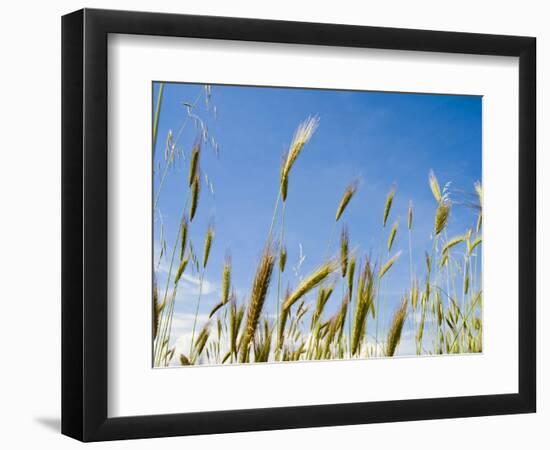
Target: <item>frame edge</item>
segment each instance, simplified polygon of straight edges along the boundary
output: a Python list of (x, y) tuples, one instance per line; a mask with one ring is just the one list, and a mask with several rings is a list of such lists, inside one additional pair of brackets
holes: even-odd
[(62, 342), (61, 433), (82, 441), (84, 431), (83, 418), (85, 405), (83, 399), (83, 380), (84, 376), (82, 347), (83, 343), (83, 260), (84, 256), (82, 243), (84, 219), (83, 212), (83, 156), (83, 97), (84, 89), (83, 70), (84, 12), (80, 10), (62, 17), (61, 26), (62, 67), (61, 72), (62, 96), (61, 130), (62, 156), (62, 199), (62, 329), (61, 338)]

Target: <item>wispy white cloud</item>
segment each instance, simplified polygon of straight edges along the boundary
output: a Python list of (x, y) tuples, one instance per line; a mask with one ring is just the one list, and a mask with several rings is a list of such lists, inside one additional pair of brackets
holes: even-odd
[[(172, 325), (170, 348), (175, 348), (175, 356), (173, 362), (175, 365), (179, 364), (179, 355), (181, 354), (188, 355), (192, 336), (193, 325), (195, 318), (194, 314), (188, 313), (174, 313)], [(199, 314), (197, 317), (195, 335), (199, 333), (208, 321), (208, 314)]]
[[(200, 278), (198, 277), (186, 274), (182, 274), (180, 281), (184, 286), (186, 290), (189, 294), (198, 295), (200, 288)], [(202, 281), (202, 295), (208, 295), (217, 292), (218, 288), (216, 284), (210, 281), (205, 277), (204, 277)]]

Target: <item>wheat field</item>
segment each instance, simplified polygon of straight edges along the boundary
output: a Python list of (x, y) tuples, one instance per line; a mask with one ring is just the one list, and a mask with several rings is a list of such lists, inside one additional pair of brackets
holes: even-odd
[[(286, 131), (289, 143), (280, 153), (281, 163), (264, 182), (277, 194), (263, 201), (271, 206), (268, 214), (254, 214), (254, 226), (263, 229), (262, 238), (248, 244), (255, 247), (257, 257), (235, 265), (240, 246), (231, 247), (218, 239), (223, 225), (212, 219), (212, 209), (202, 206), (207, 196), (214, 197), (216, 179), (212, 179), (209, 162), (216, 159), (223, 170), (223, 142), (218, 143), (210, 131), (209, 121), (216, 121), (217, 110), (212, 97), (217, 86), (197, 86), (195, 98), (182, 103), (182, 121), (161, 136), (159, 123), (163, 120), (167, 84), (157, 83), (154, 91), (152, 128), (154, 167), (153, 204), (155, 253), (152, 300), (152, 358), (154, 367), (305, 361), (471, 353), (482, 352), (483, 335), (482, 249), (482, 185), (479, 180), (462, 189), (468, 192), (468, 206), (457, 200), (450, 179), (441, 184), (434, 170), (425, 172), (423, 185), (417, 188), (430, 194), (430, 217), (417, 215), (416, 202), (395, 183), (386, 186), (380, 210), (359, 202), (357, 198), (366, 182), (359, 177), (351, 177), (345, 186), (330, 186), (339, 200), (333, 204), (312, 194), (309, 201), (329, 209), (332, 218), (324, 226), (330, 231), (317, 245), (321, 257), (309, 262), (310, 270), (297, 276), (295, 268), (303, 257), (288, 247), (295, 210), (288, 207), (295, 199), (304, 157), (323, 126), (323, 118), (314, 111)], [(355, 240), (349, 222), (351, 215), (360, 210), (378, 223), (377, 228), (369, 231), (373, 238), (368, 244)], [(467, 207), (474, 219), (458, 233), (450, 232), (450, 220)], [(183, 194), (177, 210), (162, 210), (163, 196), (174, 196), (169, 191), (171, 184), (177, 185)], [(188, 308), (190, 321), (185, 337), (178, 335), (176, 310), (180, 307)], [(164, 224), (166, 217), (176, 217), (177, 227), (170, 234)], [(421, 235), (416, 229), (419, 219), (430, 224), (429, 233)], [(235, 284), (236, 276), (246, 273), (250, 284), (244, 288)], [(397, 287), (391, 276), (399, 268), (405, 274)], [(223, 259), (212, 261), (213, 251), (225, 253)], [(423, 250), (419, 250), (417, 240), (428, 243)], [(406, 339), (413, 350), (402, 351)], [(219, 280), (215, 289), (211, 287), (213, 278)], [(205, 300), (207, 294), (216, 301)]]

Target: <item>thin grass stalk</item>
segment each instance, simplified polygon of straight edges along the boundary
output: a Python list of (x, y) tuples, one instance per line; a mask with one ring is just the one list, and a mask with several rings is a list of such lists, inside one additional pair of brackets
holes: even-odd
[(202, 295), (203, 283), (208, 260), (214, 234), (213, 227), (209, 224), (206, 234), (203, 255), (203, 259), (201, 273), (199, 283), (199, 292), (195, 311), (192, 332), (192, 336), (190, 346), (189, 354), (192, 354), (194, 339), (195, 332), (199, 309)]
[(474, 298), (472, 303), (469, 309), (467, 314), (465, 315), (461, 313), (462, 319), (461, 327), (460, 328), (455, 335), (450, 348), (453, 348), (458, 338), (462, 333), (462, 329), (464, 328), (465, 324), (470, 316), (474, 311), (482, 297), (482, 292), (480, 291)]
[(318, 286), (333, 272), (337, 269), (338, 265), (336, 261), (332, 260), (322, 265), (306, 277), (293, 292), (288, 291), (282, 306), (279, 326), (278, 331), (278, 349), (281, 350), (284, 339), (284, 333), (291, 307), (306, 294)]
[[(284, 228), (285, 218), (286, 202), (284, 200), (282, 208), (281, 231), (280, 242), (281, 248), (279, 254), (279, 259), (277, 279), (277, 285), (276, 308), (276, 330), (279, 330), (280, 310), (280, 294), (281, 278), (284, 267), (286, 263), (286, 250), (283, 251), (284, 241)], [(276, 348), (279, 348), (279, 335), (277, 332), (277, 337)]]
[(354, 318), (353, 329), (350, 333), (351, 337), (351, 351), (350, 349), (351, 356), (358, 354), (361, 348), (361, 344), (366, 334), (367, 320), (368, 313), (374, 301), (374, 277), (370, 266), (370, 262), (367, 260), (359, 275), (358, 288), (356, 294), (356, 298)]
[[(355, 267), (356, 264), (355, 255), (352, 255), (349, 265), (347, 276), (347, 283), (348, 295), (350, 299), (351, 303), (353, 299), (353, 286)], [(350, 358), (352, 355), (352, 306), (348, 310), (349, 317), (348, 318), (348, 326), (349, 344)]]
[[(156, 211), (157, 209), (158, 203), (165, 179), (166, 179), (170, 165), (170, 161), (172, 161), (176, 147), (183, 132), (189, 120), (189, 116), (186, 116), (185, 120), (179, 130), (175, 140), (171, 149), (171, 153), (165, 165), (159, 184), (156, 194), (154, 204), (153, 210)], [(201, 91), (190, 108), (192, 109), (195, 107), (199, 100), (202, 95), (202, 89)]]
[[(407, 226), (408, 230), (408, 238), (409, 260), (409, 281), (411, 288), (411, 295), (414, 288), (413, 283), (413, 263), (412, 240), (413, 211), (413, 206), (412, 201), (409, 202)], [(413, 307), (412, 300), (411, 303), (411, 312), (410, 319), (411, 331), (413, 335), (416, 327), (416, 308)]]
[(164, 83), (159, 83), (159, 89), (157, 99), (157, 103), (154, 117), (153, 128), (153, 144), (152, 142), (153, 150), (153, 158), (155, 157), (155, 153), (157, 140), (158, 125), (159, 121), (160, 113), (163, 97)]
[[(172, 250), (165, 291), (164, 292), (162, 304), (166, 304), (170, 280), (177, 247), (180, 239), (181, 227), (178, 227), (178, 231)], [(165, 336), (167, 323), (163, 325), (164, 314), (161, 314), (159, 326), (161, 330), (161, 338), (160, 343), (157, 338), (157, 342), (154, 346), (155, 362), (160, 363), (160, 344), (163, 340)], [(168, 319), (164, 319), (164, 323), (165, 321)], [(183, 214), (182, 219), (183, 221)]]

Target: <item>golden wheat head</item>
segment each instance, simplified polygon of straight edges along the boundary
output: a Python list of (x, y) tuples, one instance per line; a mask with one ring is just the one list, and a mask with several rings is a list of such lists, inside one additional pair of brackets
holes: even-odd
[(319, 118), (315, 116), (313, 117), (308, 117), (304, 122), (300, 124), (294, 135), (294, 137), (287, 153), (281, 169), (280, 184), (280, 188), (283, 201), (286, 201), (288, 188), (288, 179), (291, 169), (302, 150), (304, 146), (311, 138), (318, 126), (319, 122)]
[(287, 311), (290, 307), (311, 290), (317, 286), (333, 272), (337, 269), (338, 265), (334, 259), (325, 263), (306, 277), (288, 297), (283, 304), (282, 308)]
[(442, 200), (442, 195), (440, 187), (437, 179), (432, 169), (429, 174), (429, 185), (436, 202), (440, 203)]
[(223, 269), (222, 278), (222, 287), (221, 291), (222, 293), (221, 300), (223, 304), (227, 303), (229, 299), (229, 294), (231, 282), (231, 260), (230, 256), (226, 256), (226, 258)]
[(207, 231), (205, 239), (203, 258), (203, 268), (205, 268), (207, 264), (210, 252), (213, 239), (214, 235), (214, 230), (212, 225), (209, 225)]
[(407, 313), (407, 307), (408, 299), (406, 295), (405, 295), (400, 305), (394, 314), (393, 318), (388, 334), (386, 345), (386, 356), (394, 356), (396, 350), (399, 344), (401, 337), (402, 330), (404, 325)]
[(272, 247), (269, 243), (265, 248), (258, 265), (253, 283), (248, 309), (246, 327), (241, 346), (241, 362), (247, 362), (250, 343), (253, 341), (258, 323), (265, 301), (269, 288), (272, 273), (275, 262), (275, 258)]
[(388, 260), (381, 268), (378, 276), (380, 280), (389, 270), (397, 260), (400, 256), (402, 252), (398, 251), (395, 255)]
[(340, 243), (340, 261), (341, 267), (342, 277), (345, 277), (347, 272), (348, 267), (349, 239), (349, 235), (346, 225), (342, 229)]
[(446, 201), (441, 201), (438, 205), (435, 216), (434, 225), (434, 230), (436, 235), (440, 234), (446, 226), (449, 218), (451, 207), (450, 202)]
[(337, 209), (335, 219), (337, 222), (345, 210), (347, 206), (356, 192), (357, 191), (358, 183), (355, 179), (351, 184), (347, 186), (343, 194)]

